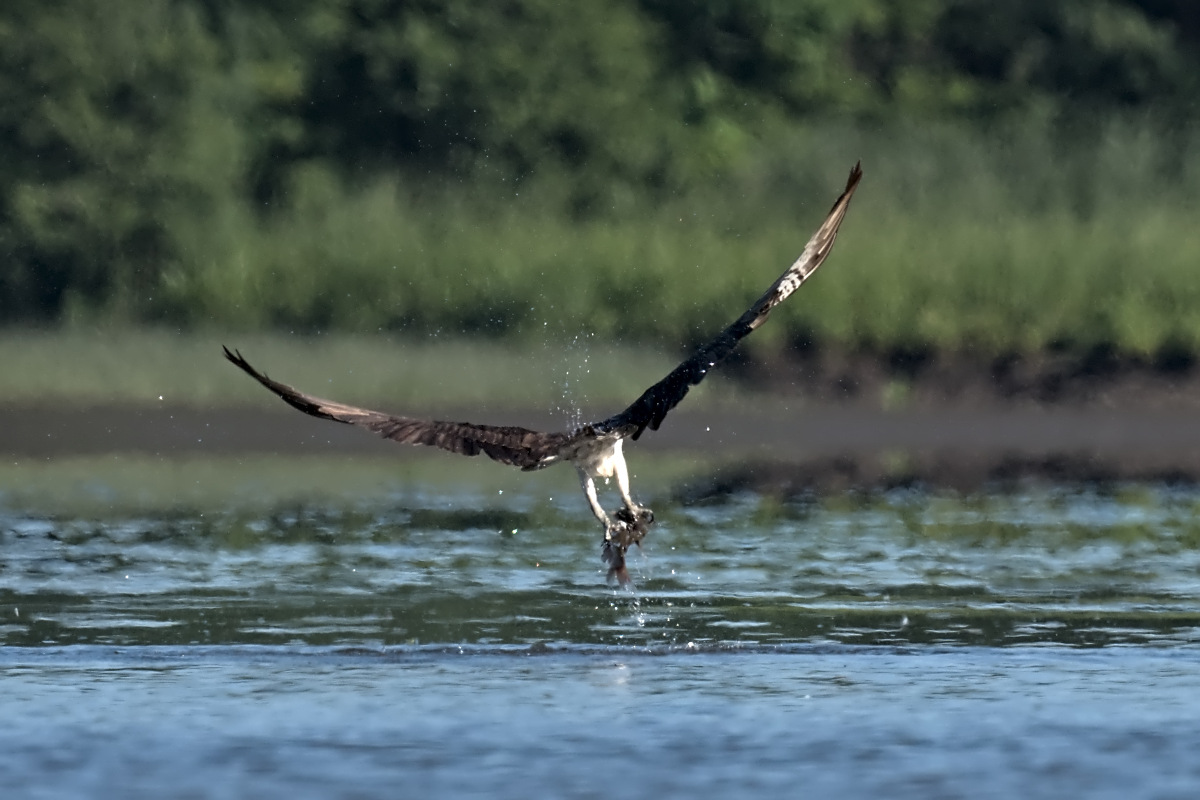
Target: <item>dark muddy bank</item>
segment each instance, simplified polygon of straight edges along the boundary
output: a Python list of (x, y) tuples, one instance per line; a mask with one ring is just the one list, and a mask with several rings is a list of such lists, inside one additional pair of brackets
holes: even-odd
[[(1097, 484), (1127, 481), (1200, 483), (1200, 412), (1176, 406), (1162, 409), (1047, 406), (926, 406), (888, 411), (856, 402), (842, 406), (800, 402), (755, 413), (736, 409), (673, 413), (661, 430), (626, 448), (633, 465), (640, 454), (694, 454), (717, 465), (708, 479), (691, 481), (679, 491), (691, 499), (750, 489), (779, 496), (912, 485), (963, 490), (1002, 487), (1028, 481)], [(289, 410), (156, 408), (118, 407), (80, 408), (3, 408), (4, 425), (0, 427), (0, 457), (45, 460), (119, 452), (167, 458), (234, 456), (267, 453), (317, 456), (384, 455), (401, 459), (451, 457), (381, 441), (353, 428), (304, 417)], [(484, 422), (560, 429), (562, 421), (537, 412), (488, 414)], [(472, 419), (470, 413), (446, 417)]]
[(1170, 408), (1200, 411), (1200, 365), (1195, 354), (1184, 348), (1165, 348), (1150, 357), (1125, 356), (1103, 346), (1083, 353), (1068, 351), (1030, 355), (1013, 354), (985, 360), (969, 353), (947, 354), (919, 348), (898, 348), (886, 353), (861, 353), (802, 347), (786, 358), (747, 361), (734, 355), (728, 369), (742, 381), (759, 390), (832, 404), (859, 403), (889, 407), (984, 407), (1041, 406), (1053, 409), (1100, 408), (1146, 411)]

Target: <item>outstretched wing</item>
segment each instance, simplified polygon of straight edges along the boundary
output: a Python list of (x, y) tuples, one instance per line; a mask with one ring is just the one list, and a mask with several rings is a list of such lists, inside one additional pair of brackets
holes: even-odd
[(630, 435), (636, 440), (647, 427), (657, 431), (668, 412), (684, 398), (692, 386), (700, 383), (712, 368), (732, 352), (740, 340), (765, 322), (771, 310), (797, 289), (823, 262), (831, 250), (853, 194), (862, 176), (860, 164), (856, 164), (851, 171), (844, 191), (834, 204), (828, 216), (807, 244), (798, 259), (744, 314), (717, 337), (644, 393), (624, 411), (591, 427), (598, 431)]
[(494, 460), (526, 469), (534, 469), (552, 462), (560, 446), (568, 437), (562, 433), (542, 433), (515, 426), (491, 426), (407, 418), (326, 400), (300, 392), (294, 388), (271, 379), (251, 366), (238, 352), (223, 348), (226, 358), (294, 408), (312, 416), (358, 426), (399, 443), (433, 446), (450, 452), (470, 456), (482, 453)]

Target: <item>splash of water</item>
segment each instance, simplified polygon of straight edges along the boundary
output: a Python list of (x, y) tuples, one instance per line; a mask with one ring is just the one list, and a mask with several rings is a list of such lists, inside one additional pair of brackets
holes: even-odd
[(582, 387), (586, 376), (590, 375), (590, 354), (589, 345), (594, 333), (578, 333), (571, 337), (566, 347), (559, 351), (559, 366), (555, 371), (560, 377), (558, 381), (559, 401), (555, 407), (555, 411), (564, 418), (568, 430), (576, 430), (584, 424), (583, 409), (587, 404), (587, 396)]

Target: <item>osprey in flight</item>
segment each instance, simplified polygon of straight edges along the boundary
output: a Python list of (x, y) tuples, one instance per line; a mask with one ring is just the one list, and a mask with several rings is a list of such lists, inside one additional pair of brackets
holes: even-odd
[[(621, 412), (604, 420), (590, 423), (570, 432), (540, 432), (514, 426), (497, 426), (408, 418), (321, 399), (276, 381), (253, 368), (238, 351), (224, 348), (226, 358), (296, 409), (313, 416), (354, 425), (400, 443), (431, 446), (470, 457), (482, 453), (499, 462), (532, 472), (563, 461), (574, 465), (593, 513), (605, 529), (602, 557), (610, 565), (609, 576), (628, 583), (624, 557), (629, 545), (640, 542), (655, 519), (651, 511), (632, 500), (622, 443), (629, 437), (636, 441), (646, 429), (657, 430), (668, 412), (750, 333), (764, 323), (772, 309), (794, 292), (826, 260), (863, 172), (857, 163), (850, 173), (846, 187), (799, 257), (741, 317)], [(595, 478), (615, 478), (624, 505), (610, 518), (597, 498)]]

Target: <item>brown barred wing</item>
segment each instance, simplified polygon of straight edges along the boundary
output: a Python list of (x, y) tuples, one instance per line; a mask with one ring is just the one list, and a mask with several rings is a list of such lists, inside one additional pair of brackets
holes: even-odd
[(226, 358), (294, 408), (312, 416), (353, 425), (373, 432), (387, 439), (406, 444), (431, 446), (450, 452), (470, 456), (484, 454), (496, 461), (526, 469), (536, 469), (556, 460), (558, 449), (569, 437), (563, 433), (543, 433), (515, 426), (493, 426), (419, 419), (398, 416), (315, 397), (272, 379), (257, 370), (237, 351), (224, 348)]

